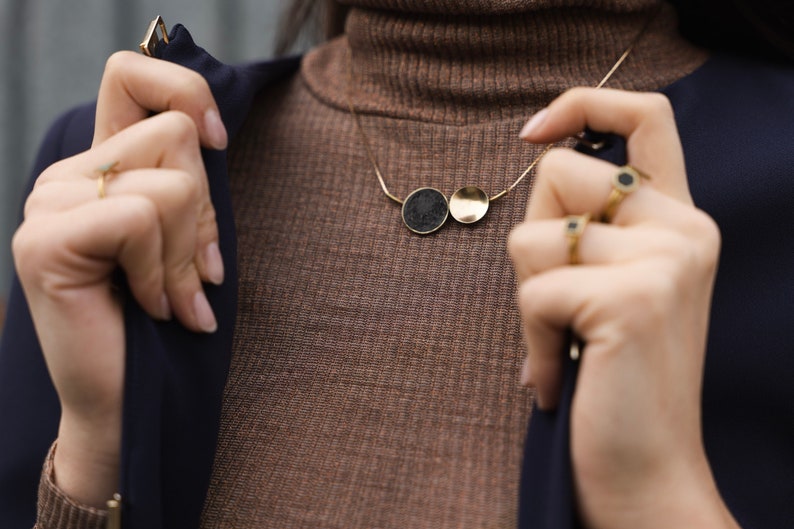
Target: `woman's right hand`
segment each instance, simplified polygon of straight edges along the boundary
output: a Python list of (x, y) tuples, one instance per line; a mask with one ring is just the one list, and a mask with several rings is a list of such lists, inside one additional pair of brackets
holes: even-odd
[[(122, 310), (110, 279), (119, 266), (125, 272), (132, 295), (148, 314), (164, 321), (174, 316), (193, 332), (213, 332), (218, 324), (202, 289), (202, 280), (218, 284), (223, 281), (223, 265), (218, 246), (218, 232), (199, 146), (223, 150), (228, 138), (208, 85), (200, 75), (184, 67), (129, 52), (118, 52), (108, 60), (98, 96), (95, 132), (92, 149), (52, 165), (41, 174), (25, 205), (24, 220), (12, 240), (15, 263), (62, 410), (54, 467), (57, 485), (74, 500), (101, 508), (117, 488), (125, 353), (125, 340)], [(114, 171), (105, 177), (105, 198), (99, 197), (99, 167), (118, 161)]]

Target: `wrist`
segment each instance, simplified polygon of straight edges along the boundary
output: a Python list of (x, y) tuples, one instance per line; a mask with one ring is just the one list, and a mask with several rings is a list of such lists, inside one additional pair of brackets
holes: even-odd
[(81, 421), (64, 412), (61, 421), (57, 446), (53, 458), (53, 481), (62, 492), (77, 502), (104, 510), (107, 501), (118, 489), (120, 449), (121, 440), (120, 417), (98, 422)]
[(720, 495), (704, 455), (698, 462), (669, 460), (656, 472), (648, 473), (641, 482), (625, 488), (599, 487), (601, 492), (584, 497), (580, 492), (579, 506), (586, 527), (617, 529), (628, 528), (635, 529), (639, 527), (650, 529), (676, 527), (697, 527), (701, 529), (740, 529)]

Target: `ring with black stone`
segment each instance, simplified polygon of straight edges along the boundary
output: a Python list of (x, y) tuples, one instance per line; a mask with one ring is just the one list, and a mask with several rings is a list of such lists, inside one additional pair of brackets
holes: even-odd
[(578, 249), (580, 239), (591, 217), (589, 213), (582, 215), (570, 215), (565, 218), (564, 230), (568, 245), (568, 262), (571, 266), (580, 264), (579, 250)]
[(415, 190), (408, 195), (403, 202), (402, 211), (402, 218), (408, 229), (418, 234), (430, 234), (439, 229), (445, 222), (449, 214), (449, 204), (444, 194), (434, 188), (424, 187)]
[(612, 188), (603, 212), (598, 219), (604, 223), (610, 223), (614, 218), (618, 207), (625, 197), (639, 188), (641, 179), (650, 179), (647, 175), (628, 164), (619, 168), (612, 178)]

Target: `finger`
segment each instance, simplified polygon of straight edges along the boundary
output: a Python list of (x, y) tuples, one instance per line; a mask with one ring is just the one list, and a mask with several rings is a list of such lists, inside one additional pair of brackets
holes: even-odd
[(185, 67), (165, 61), (156, 60), (128, 51), (122, 51), (114, 54), (108, 59), (98, 95), (94, 145), (101, 143), (131, 125), (146, 118), (153, 112), (161, 112), (169, 110), (178, 110), (190, 116), (199, 132), (202, 145), (217, 149), (223, 149), (227, 146), (228, 136), (221, 119), (219, 110), (206, 80), (199, 74)]
[(615, 133), (626, 138), (628, 163), (651, 175), (657, 189), (683, 202), (691, 203), (687, 182), (683, 154), (672, 108), (668, 99), (659, 93), (640, 93), (609, 89), (575, 88), (564, 93), (531, 120), (522, 132), (522, 138), (537, 143), (549, 143), (558, 141), (580, 132), (586, 128), (601, 132)]
[[(194, 177), (184, 171), (143, 169), (130, 172), (116, 182), (118, 188), (128, 186), (132, 189), (143, 187), (155, 206), (162, 226), (163, 238), (162, 259), (163, 257), (165, 291), (176, 315), (182, 321), (189, 321), (195, 330), (213, 331), (216, 324), (205, 298), (201, 284), (201, 276), (196, 265), (200, 255), (196, 249), (206, 247), (206, 242), (199, 240), (199, 224), (198, 220), (200, 213), (197, 189), (194, 185)], [(109, 198), (129, 196), (119, 190), (120, 194), (116, 195), (113, 187), (108, 188)]]
[[(149, 196), (158, 204), (161, 211), (175, 211), (165, 204), (172, 194), (174, 199), (186, 195), (192, 197), (189, 206), (198, 209), (196, 220), (198, 227), (194, 241), (197, 246), (196, 261), (202, 279), (218, 284), (223, 283), (224, 269), (218, 246), (218, 234), (215, 211), (210, 198), (207, 176), (200, 154), (195, 127), (192, 121), (183, 113), (171, 110), (133, 125), (91, 150), (58, 163), (46, 170), (38, 179), (36, 189), (26, 204), (26, 216), (36, 207), (48, 209), (67, 209), (78, 203), (97, 199), (97, 181), (99, 174), (94, 168), (113, 160), (118, 160), (119, 173), (108, 174), (105, 179), (105, 193), (138, 193)], [(177, 182), (183, 186), (174, 188), (170, 179), (164, 178), (160, 183), (155, 176), (138, 181), (127, 174), (132, 170), (151, 167), (172, 169), (185, 174), (167, 173), (178, 177)], [(55, 183), (52, 192), (45, 193), (42, 188)], [(59, 195), (57, 187), (74, 186)], [(79, 181), (81, 185), (73, 185), (74, 181)], [(190, 179), (181, 177), (190, 174)]]
[(134, 195), (147, 197), (155, 207), (162, 230), (162, 254), (165, 290), (174, 312), (181, 321), (187, 321), (205, 330), (215, 327), (207, 316), (206, 321), (200, 319), (208, 315), (203, 298), (197, 301), (196, 295), (203, 296), (201, 277), (197, 265), (199, 249), (205, 247), (207, 243), (199, 240), (198, 229), (199, 205), (196, 188), (193, 184), (194, 177), (183, 170), (142, 169), (128, 172), (108, 187), (108, 200)]
[[(170, 260), (182, 263), (191, 258), (202, 281), (221, 284), (224, 278), (223, 262), (218, 247), (218, 232), (212, 208), (202, 207), (203, 201), (198, 197), (192, 174), (179, 170), (167, 169), (138, 169), (113, 175), (104, 185), (106, 196), (111, 197), (135, 195), (146, 197), (154, 203), (163, 222), (166, 241), (180, 241), (180, 252), (188, 248), (190, 252)], [(55, 181), (39, 187), (26, 204), (26, 215), (30, 216), (37, 211), (64, 211), (88, 202), (97, 201), (97, 184), (93, 181), (82, 179), (78, 181)], [(171, 258), (171, 251), (173, 247), (170, 243), (167, 247), (167, 257)], [(193, 246), (188, 247), (186, 243), (193, 241)]]
[[(123, 177), (107, 185), (108, 197), (100, 202), (133, 196), (145, 196), (154, 207), (162, 229), (162, 260), (164, 272), (164, 286), (166, 294), (176, 316), (195, 330), (214, 330), (215, 324), (201, 286), (201, 275), (196, 265), (199, 257), (197, 248), (205, 248), (207, 243), (199, 240), (198, 234), (200, 213), (197, 188), (192, 175), (180, 170), (150, 169), (140, 169), (124, 173)], [(125, 188), (132, 193), (124, 193)]]
[(523, 383), (532, 384), (536, 389), (537, 402), (540, 409), (554, 409), (558, 405), (562, 380), (562, 356), (569, 345), (567, 341), (574, 335), (587, 341), (591, 338), (583, 333), (591, 328), (586, 324), (588, 319), (592, 319), (591, 308), (588, 304), (588, 295), (592, 295), (595, 288), (594, 280), (604, 280), (606, 274), (611, 280), (611, 270), (605, 267), (575, 267), (557, 268), (522, 283), (519, 289), (518, 301), (528, 353)]
[(583, 362), (589, 362), (588, 358), (621, 351), (642, 352), (642, 347), (637, 345), (660, 333), (659, 322), (670, 317), (669, 310), (678, 291), (673, 278), (675, 274), (669, 267), (671, 260), (656, 259), (636, 261), (617, 266), (587, 266), (555, 268), (524, 281), (519, 290), (519, 308), (527, 342), (529, 369), (532, 384), (536, 386), (538, 393), (538, 404), (545, 409), (556, 407), (559, 397), (561, 364), (566, 334), (569, 330), (584, 341)]
[[(566, 215), (590, 213), (597, 221), (605, 212), (613, 186), (612, 180), (618, 169), (612, 164), (569, 149), (552, 149), (540, 162), (527, 213), (527, 220), (558, 218)], [(629, 225), (652, 221), (679, 224), (679, 215), (682, 210), (681, 203), (660, 192), (653, 187), (654, 181), (641, 178), (639, 186), (636, 191), (624, 195), (611, 222), (617, 225)]]
[[(156, 301), (158, 307), (170, 307), (181, 322), (194, 331), (214, 332), (217, 324), (205, 295), (197, 272), (191, 260), (194, 253), (195, 221), (183, 204), (177, 203), (182, 197), (172, 199), (174, 208), (183, 212), (180, 218), (162, 211), (154, 201), (140, 195), (119, 195), (87, 203), (73, 210), (82, 220), (82, 233), (75, 237), (75, 248), (87, 255), (97, 255), (110, 259), (115, 258), (124, 270), (136, 299), (140, 302), (143, 297), (150, 306)], [(152, 276), (152, 267), (156, 272), (161, 286), (158, 297), (154, 301), (146, 279)], [(101, 214), (116, 207), (124, 213), (106, 224)], [(143, 251), (151, 252), (151, 256), (140, 256)], [(91, 218), (86, 211), (99, 215)], [(104, 225), (112, 223), (112, 230)]]
[[(669, 230), (644, 226), (639, 228), (623, 228), (612, 225), (592, 222), (588, 223), (578, 241), (578, 250), (579, 262), (585, 265), (600, 265), (625, 263), (634, 259), (651, 257), (657, 254), (674, 251), (680, 240)], [(513, 262), (519, 281), (523, 281), (537, 274), (555, 268), (569, 265), (569, 242), (564, 231), (565, 219), (551, 219), (524, 223), (516, 227), (511, 233), (508, 240), (508, 250)]]
[(70, 210), (38, 215), (25, 220), (14, 239), (14, 254), (22, 276), (37, 275), (46, 276), (46, 282), (36, 277), (28, 278), (27, 285), (44, 285), (53, 294), (66, 296), (97, 284), (103, 285), (117, 264), (126, 271), (132, 293), (143, 309), (155, 318), (168, 319), (171, 313), (164, 292), (164, 270), (161, 256), (162, 240), (157, 210), (151, 202), (141, 196), (126, 196), (108, 200), (88, 202)]

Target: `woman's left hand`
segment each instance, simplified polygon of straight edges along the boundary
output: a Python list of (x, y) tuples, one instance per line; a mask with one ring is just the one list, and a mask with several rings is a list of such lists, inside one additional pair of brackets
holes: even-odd
[[(512, 232), (508, 246), (519, 278), (519, 303), (528, 349), (523, 382), (534, 385), (540, 408), (554, 408), (559, 400), (563, 349), (568, 328), (585, 343), (571, 415), (571, 450), (580, 511), (587, 526), (595, 528), (706, 527), (737, 527), (717, 491), (704, 450), (701, 432), (701, 386), (710, 304), (720, 245), (719, 231), (710, 217), (694, 207), (689, 191), (682, 151), (670, 102), (662, 95), (582, 88), (566, 92), (532, 120), (521, 136), (535, 143), (555, 142), (585, 129), (618, 134), (626, 138), (628, 163), (650, 177), (616, 206), (611, 223), (598, 222), (605, 210), (618, 166), (566, 149), (551, 150), (540, 163), (526, 221)], [(579, 265), (569, 264), (569, 248), (564, 229), (566, 215), (593, 215), (578, 241)]]

